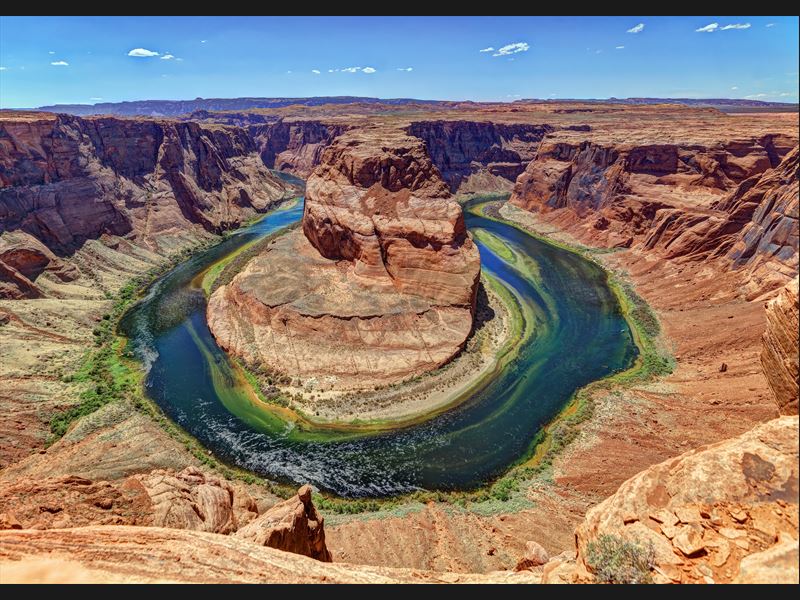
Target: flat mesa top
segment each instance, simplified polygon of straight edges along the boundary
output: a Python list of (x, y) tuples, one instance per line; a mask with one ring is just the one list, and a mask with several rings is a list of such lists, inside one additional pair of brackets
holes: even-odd
[[(532, 102), (492, 103), (454, 102), (435, 104), (412, 104), (398, 105), (355, 103), (347, 104), (330, 104), (315, 106), (293, 105), (277, 108), (230, 111), (205, 111), (200, 121), (205, 124), (229, 124), (233, 114), (245, 117), (249, 114), (293, 121), (316, 120), (324, 123), (372, 129), (372, 134), (387, 135), (390, 130), (399, 131), (418, 121), (471, 121), (513, 124), (548, 125), (555, 129), (548, 137), (555, 141), (586, 140), (601, 144), (694, 144), (709, 145), (728, 142), (733, 139), (758, 138), (766, 134), (783, 135), (795, 141), (800, 137), (797, 112), (758, 112), (724, 113), (715, 108), (667, 104), (632, 105), (594, 102)], [(0, 112), (0, 121), (40, 121), (55, 119), (54, 113), (8, 110)], [(114, 117), (110, 118), (155, 120), (191, 120), (190, 114), (177, 117)], [(583, 126), (590, 130), (578, 131), (566, 128)]]

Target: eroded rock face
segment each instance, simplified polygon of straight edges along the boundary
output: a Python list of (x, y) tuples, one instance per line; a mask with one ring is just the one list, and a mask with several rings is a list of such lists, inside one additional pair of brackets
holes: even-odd
[(273, 124), (249, 126), (249, 130), (257, 144), (263, 161), (269, 167), (294, 174), (305, 179), (320, 162), (323, 150), (332, 143), (334, 139), (345, 131), (345, 126), (331, 124), (310, 120), (281, 120)]
[(286, 187), (263, 166), (252, 138), (243, 129), (220, 126), (202, 126), (196, 123), (143, 119), (139, 120), (102, 117), (84, 119), (72, 116), (22, 113), (0, 119), (0, 227), (7, 231), (20, 230), (32, 235), (56, 253), (70, 254), (87, 239), (94, 239), (105, 233), (151, 240), (172, 230), (196, 224), (215, 232), (236, 225), (282, 196)]
[(44, 272), (63, 282), (73, 281), (81, 275), (75, 267), (56, 256), (43, 244), (31, 235), (18, 231), (0, 233), (0, 297), (16, 299), (42, 297), (43, 293), (35, 283), (36, 279)]
[(249, 541), (211, 533), (150, 527), (111, 526), (107, 527), (84, 527), (65, 530), (25, 531), (11, 530), (0, 532), (0, 566), (4, 582), (25, 583), (177, 582), (190, 583), (415, 583), (538, 583), (539, 575), (526, 571), (517, 573), (499, 572), (484, 574), (451, 573), (361, 565), (331, 564), (267, 547), (261, 547)]
[(0, 513), (6, 514), (11, 522), (19, 522), (23, 528), (58, 528), (83, 526), (94, 523), (158, 526), (228, 534), (258, 517), (258, 506), (245, 490), (223, 479), (211, 476), (194, 467), (188, 467), (179, 472), (158, 469), (119, 480), (94, 480), (74, 475), (46, 478), (36, 480), (26, 479), (0, 486)]
[(782, 285), (797, 271), (798, 244), (797, 223), (798, 190), (797, 175), (798, 151), (782, 135), (769, 135), (753, 140), (728, 142), (717, 147), (695, 147), (675, 145), (603, 145), (588, 141), (579, 144), (544, 141), (535, 158), (517, 179), (511, 201), (515, 205), (541, 213), (554, 213), (554, 222), (594, 244), (615, 247), (634, 247), (672, 259), (700, 260), (710, 257), (726, 257), (737, 268), (747, 268), (751, 280), (749, 295), (754, 296)]
[[(576, 532), (578, 554), (576, 578), (592, 578), (587, 556), (588, 545), (604, 533), (636, 541), (643, 546), (652, 545), (655, 555), (654, 579), (659, 582), (729, 582), (740, 576), (749, 581), (766, 582), (751, 565), (754, 561), (753, 555), (767, 551), (783, 556), (786, 544), (796, 543), (798, 520), (798, 417), (782, 417), (765, 423), (738, 437), (692, 451), (645, 470), (622, 484), (616, 493), (589, 511)], [(783, 570), (781, 581), (797, 581), (797, 570)]]
[(217, 290), (208, 301), (208, 322), (219, 344), (254, 366), (266, 366), (287, 375), (335, 389), (360, 389), (401, 380), (440, 366), (460, 350), (471, 329), (480, 265), (477, 248), (467, 235), (460, 207), (449, 198), (449, 193), (420, 140), (396, 131), (380, 131), (342, 134), (323, 154), (323, 161), (308, 180), (302, 231), (284, 236), (251, 261), (229, 284)]
[(310, 486), (306, 485), (299, 489), (297, 495), (272, 507), (263, 514), (236, 532), (235, 537), (253, 542), (259, 545), (304, 555), (325, 562), (331, 562), (331, 554), (327, 549), (325, 541), (324, 520), (312, 503)]
[(769, 302), (766, 312), (767, 327), (762, 339), (763, 343), (761, 361), (765, 375), (782, 414), (798, 414), (798, 362), (799, 358), (798, 345), (798, 327), (800, 327), (800, 307), (798, 297), (798, 276), (783, 288), (775, 299)]
[(485, 170), (490, 174), (512, 181), (523, 172), (528, 162), (533, 159), (540, 141), (553, 127), (548, 125), (508, 124), (474, 121), (450, 121), (416, 121), (408, 127), (408, 133), (425, 141), (429, 155), (452, 191), (457, 191), (463, 181), (478, 171)]
[(258, 510), (253, 499), (240, 491), (237, 498), (232, 486), (223, 479), (207, 476), (200, 470), (192, 467), (188, 467), (179, 473), (173, 473), (162, 470), (157, 470), (131, 478), (142, 485), (152, 504), (153, 526), (204, 531), (227, 534), (237, 530), (240, 525), (239, 521), (248, 522), (258, 516)]

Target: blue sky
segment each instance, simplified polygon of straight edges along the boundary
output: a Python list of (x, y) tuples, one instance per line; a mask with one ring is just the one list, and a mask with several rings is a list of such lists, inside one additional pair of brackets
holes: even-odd
[(729, 97), (798, 102), (798, 19), (794, 17), (708, 17), (457, 17), (317, 17), (171, 17), (157, 18), (135, 17), (0, 17), (0, 107), (28, 107), (59, 103), (87, 103), (144, 99), (187, 99), (199, 97), (350, 95), (488, 101), (508, 101), (518, 98), (594, 98), (641, 96), (674, 97)]

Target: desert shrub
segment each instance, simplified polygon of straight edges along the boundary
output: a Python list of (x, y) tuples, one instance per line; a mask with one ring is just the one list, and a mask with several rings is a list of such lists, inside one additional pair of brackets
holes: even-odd
[(647, 583), (653, 583), (650, 571), (654, 565), (654, 549), (652, 543), (645, 546), (637, 541), (628, 540), (616, 535), (603, 534), (589, 543), (587, 549), (586, 562), (594, 574), (596, 581), (602, 583), (634, 584)]

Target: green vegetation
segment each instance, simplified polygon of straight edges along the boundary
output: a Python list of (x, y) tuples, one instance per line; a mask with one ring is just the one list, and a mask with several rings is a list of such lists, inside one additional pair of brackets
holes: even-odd
[(635, 584), (652, 583), (651, 570), (655, 563), (655, 553), (652, 543), (644, 545), (636, 541), (628, 540), (616, 535), (603, 534), (588, 544), (586, 556), (587, 564), (594, 574), (596, 581), (600, 583)]
[(80, 402), (67, 410), (57, 413), (50, 419), (51, 443), (65, 434), (74, 421), (97, 410), (108, 403), (128, 397), (135, 387), (135, 375), (120, 359), (121, 340), (115, 338), (114, 329), (119, 319), (135, 297), (140, 284), (137, 279), (125, 285), (120, 291), (110, 313), (105, 314), (93, 332), (96, 349), (90, 352), (79, 370), (75, 374), (63, 377), (64, 382), (76, 382), (85, 384), (85, 389), (80, 395)]

